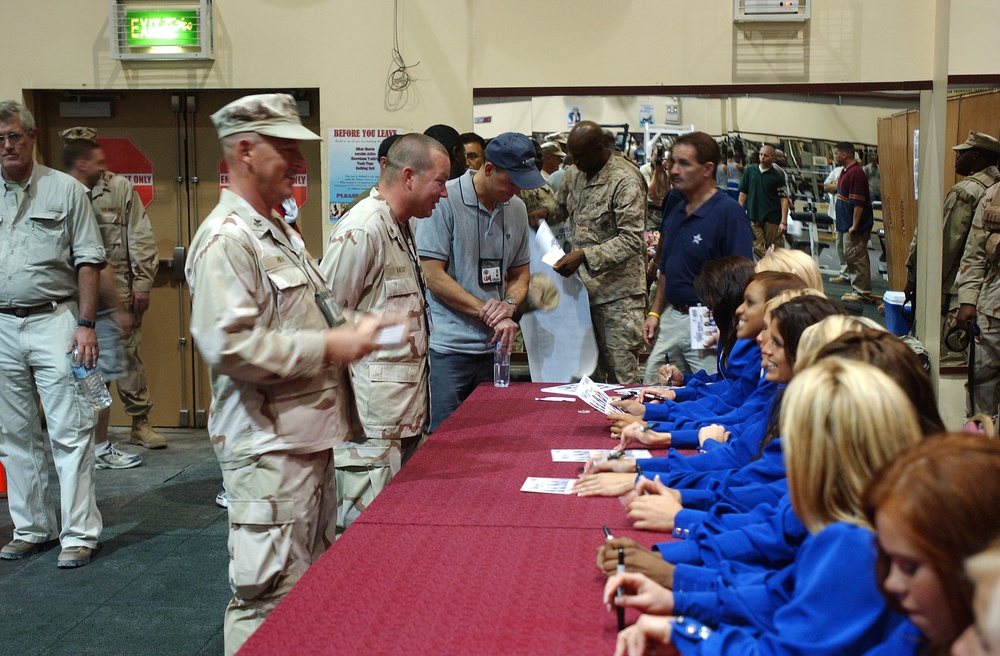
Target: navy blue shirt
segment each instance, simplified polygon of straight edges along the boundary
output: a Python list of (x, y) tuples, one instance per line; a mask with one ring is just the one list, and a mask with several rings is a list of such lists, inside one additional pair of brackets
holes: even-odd
[(686, 208), (687, 200), (682, 200), (662, 219), (661, 232), (664, 237), (659, 269), (664, 274), (667, 300), (673, 306), (690, 306), (699, 304), (699, 300), (694, 290), (693, 281), (700, 272), (704, 263), (729, 255), (738, 255), (753, 259), (753, 233), (746, 213), (739, 203), (724, 192), (717, 192), (688, 217)]

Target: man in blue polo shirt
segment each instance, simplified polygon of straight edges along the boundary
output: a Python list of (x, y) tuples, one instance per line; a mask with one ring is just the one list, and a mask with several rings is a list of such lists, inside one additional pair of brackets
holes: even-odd
[(699, 303), (693, 284), (704, 263), (729, 255), (741, 255), (750, 259), (753, 254), (753, 234), (746, 213), (737, 201), (717, 188), (715, 182), (715, 169), (721, 158), (720, 148), (712, 137), (702, 132), (693, 132), (676, 138), (672, 151), (673, 163), (670, 170), (671, 185), (685, 196), (685, 200), (677, 204), (664, 219), (661, 228), (663, 247), (660, 259), (657, 293), (643, 328), (643, 335), (647, 344), (653, 347), (647, 362), (643, 378), (645, 383), (656, 383), (658, 368), (667, 362), (674, 365), (684, 372), (694, 372), (703, 369), (710, 373), (716, 370), (715, 351), (708, 349), (691, 349), (688, 308)]
[(493, 345), (509, 352), (518, 327), (511, 316), (527, 294), (529, 277), (529, 237), (526, 207), (517, 194), (519, 189), (535, 189), (545, 183), (535, 164), (535, 148), (525, 135), (505, 132), (491, 141), (485, 152), (485, 164), (477, 171), (471, 170), (447, 183), (447, 196), (439, 201), (430, 217), (417, 225), (416, 244), (428, 290), (428, 302), (432, 319), (429, 345), (431, 405), (431, 432), (454, 412), (479, 384), (493, 379)]

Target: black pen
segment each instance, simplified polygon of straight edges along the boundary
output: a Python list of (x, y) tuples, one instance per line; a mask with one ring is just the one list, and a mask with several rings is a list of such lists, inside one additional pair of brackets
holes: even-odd
[[(623, 547), (618, 547), (618, 558), (617, 573), (622, 575), (625, 571), (625, 557)], [(617, 614), (618, 632), (622, 631), (625, 627), (624, 609), (621, 605), (616, 605)], [(625, 595), (625, 590), (623, 585), (619, 585), (617, 589), (617, 594), (619, 598)]]
[(603, 530), (607, 540), (609, 540), (613, 539), (613, 537), (608, 528), (606, 524), (602, 526)]

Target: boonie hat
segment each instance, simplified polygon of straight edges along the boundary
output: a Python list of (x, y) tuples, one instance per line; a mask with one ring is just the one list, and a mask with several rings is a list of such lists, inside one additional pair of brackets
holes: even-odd
[(547, 141), (541, 145), (541, 147), (543, 156), (556, 155), (560, 157), (565, 157), (565, 152), (561, 148), (559, 144), (551, 141)]
[(535, 147), (526, 135), (512, 132), (506, 132), (492, 139), (487, 146), (485, 153), (485, 159), (499, 169), (506, 171), (513, 182), (521, 189), (528, 190), (543, 186), (545, 181), (535, 164)]
[(975, 148), (980, 149), (996, 153), (1000, 153), (1000, 141), (989, 135), (975, 131), (970, 131), (966, 141), (962, 144), (954, 146), (952, 150), (959, 151)]
[(245, 96), (223, 107), (210, 116), (220, 139), (237, 133), (252, 132), (273, 137), (300, 140), (321, 140), (321, 137), (304, 127), (301, 122), (294, 98), (287, 94), (276, 93)]
[(66, 142), (77, 139), (81, 139), (92, 140), (96, 139), (97, 133), (96, 129), (88, 127), (74, 127), (62, 131), (59, 133), (61, 138)]

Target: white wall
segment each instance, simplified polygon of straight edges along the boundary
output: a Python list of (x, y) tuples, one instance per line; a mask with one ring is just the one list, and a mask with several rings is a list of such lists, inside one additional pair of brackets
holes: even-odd
[[(901, 110), (878, 107), (867, 107), (739, 96), (731, 98), (680, 97), (681, 125), (693, 124), (697, 130), (719, 135), (733, 130), (752, 134), (788, 136), (877, 144), (877, 120)], [(528, 99), (510, 99), (503, 101), (476, 100), (474, 107), (474, 117), (490, 117), (491, 123), (475, 125), (476, 131), (487, 138), (505, 131), (546, 132), (564, 131), (567, 127), (567, 107), (580, 106), (583, 118), (603, 124), (629, 123), (631, 131), (640, 131), (639, 110), (641, 104), (654, 104), (654, 123), (664, 122), (667, 96), (542, 96)]]

